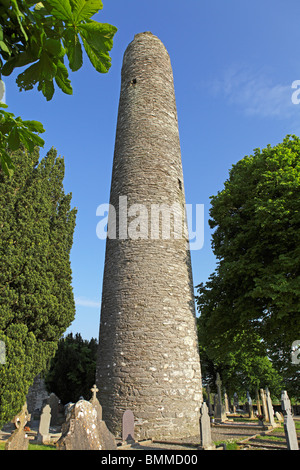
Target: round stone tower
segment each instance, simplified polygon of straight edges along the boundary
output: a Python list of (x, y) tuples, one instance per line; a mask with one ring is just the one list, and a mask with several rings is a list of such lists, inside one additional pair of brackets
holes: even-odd
[(104, 419), (109, 428), (116, 436), (120, 435), (124, 410), (131, 409), (135, 418), (135, 436), (139, 438), (157, 438), (184, 437), (199, 434), (199, 411), (202, 400), (200, 361), (198, 351), (190, 254), (185, 222), (185, 200), (173, 75), (169, 56), (162, 42), (149, 32), (136, 35), (125, 51), (123, 60), (120, 97), (110, 198), (110, 205), (103, 285), (98, 357), (96, 378)]

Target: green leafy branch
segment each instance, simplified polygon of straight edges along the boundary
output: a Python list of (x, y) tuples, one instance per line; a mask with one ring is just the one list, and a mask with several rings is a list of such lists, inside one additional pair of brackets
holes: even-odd
[[(113, 45), (113, 38), (117, 28), (109, 24), (96, 22), (90, 18), (103, 8), (102, 0), (46, 0), (42, 2), (21, 1), (12, 1), (1, 1), (0, 13), (4, 16), (0, 23), (0, 73), (5, 76), (9, 76), (16, 67), (30, 66), (17, 76), (16, 82), (20, 90), (31, 90), (36, 84), (39, 91), (43, 93), (47, 100), (51, 100), (54, 93), (54, 80), (59, 88), (65, 93), (72, 94), (72, 88), (64, 61), (65, 56), (67, 56), (70, 69), (75, 72), (80, 69), (83, 63), (83, 57), (82, 44), (94, 68), (101, 73), (107, 73), (111, 65), (111, 60), (109, 53)], [(10, 26), (14, 19), (14, 29)]]
[[(107, 73), (111, 65), (111, 59), (109, 55), (117, 28), (109, 24), (96, 22), (91, 18), (103, 8), (102, 0), (46, 0), (39, 2), (28, 0), (0, 0), (0, 76), (9, 76), (18, 67), (28, 67), (17, 76), (16, 81), (19, 90), (30, 90), (37, 86), (38, 91), (42, 92), (47, 101), (51, 100), (55, 91), (55, 83), (64, 93), (72, 95), (73, 91), (64, 58), (67, 58), (69, 67), (73, 72), (79, 70), (83, 63), (83, 48), (95, 69), (101, 73)], [(30, 147), (32, 143), (44, 142), (35, 133), (41, 132), (42, 124), (33, 128), (31, 123), (37, 121), (23, 121), (2, 110), (1, 115), (1, 128), (7, 132), (0, 135), (1, 142), (5, 142), (5, 137), (10, 136), (11, 144), (16, 148), (17, 140)], [(13, 166), (7, 151), (12, 146), (8, 142), (0, 147), (0, 159), (2, 167), (6, 173), (13, 171)], [(28, 137), (27, 145), (24, 143)]]
[[(40, 122), (31, 120), (23, 120), (19, 117), (15, 118), (14, 114), (0, 109), (0, 161), (3, 171), (9, 176), (14, 172), (14, 166), (10, 157), (9, 152), (19, 149), (21, 144), (31, 152), (33, 152), (35, 146), (44, 146), (44, 140), (36, 134), (46, 132)], [(0, 108), (7, 108), (7, 105), (0, 103)]]

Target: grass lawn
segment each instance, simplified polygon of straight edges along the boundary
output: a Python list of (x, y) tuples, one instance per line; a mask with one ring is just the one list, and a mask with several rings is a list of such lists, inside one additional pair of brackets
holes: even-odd
[[(29, 443), (28, 450), (56, 450), (56, 447), (53, 445), (34, 444)], [(5, 442), (0, 442), (0, 450), (5, 450)]]

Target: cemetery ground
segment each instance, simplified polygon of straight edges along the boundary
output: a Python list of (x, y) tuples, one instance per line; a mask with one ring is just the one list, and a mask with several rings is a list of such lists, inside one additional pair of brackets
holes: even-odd
[[(222, 424), (213, 424), (211, 428), (212, 440), (218, 450), (258, 450), (287, 450), (287, 447), (283, 424), (276, 421), (276, 428), (268, 429), (258, 428), (258, 420), (246, 418), (242, 416), (230, 417), (230, 420)], [(122, 445), (121, 441), (117, 442), (118, 446), (117, 448), (123, 451), (128, 450), (172, 450), (177, 451), (184, 450), (196, 450), (199, 445), (199, 441), (196, 437), (191, 437), (186, 439), (173, 440), (169, 442), (155, 441), (150, 440), (138, 442), (132, 445)], [(27, 432), (29, 439), (29, 443), (28, 450), (56, 450), (56, 442), (62, 434), (59, 426), (50, 428), (50, 442), (43, 444), (37, 444), (36, 440), (38, 432), (39, 421), (33, 421), (28, 423)], [(4, 450), (6, 441), (14, 429), (13, 424), (7, 424), (0, 432), (0, 450)], [(294, 416), (294, 420), (297, 434), (298, 442), (300, 442), (300, 416)]]

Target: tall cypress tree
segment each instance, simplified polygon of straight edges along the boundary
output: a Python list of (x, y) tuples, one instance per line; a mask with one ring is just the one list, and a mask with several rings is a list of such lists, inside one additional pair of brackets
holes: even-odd
[(39, 163), (39, 150), (30, 153), (23, 149), (14, 152), (11, 157), (17, 170), (11, 180), (0, 170), (0, 339), (5, 345), (5, 363), (0, 365), (0, 426), (12, 418), (23, 407), (28, 389), (36, 375), (44, 370), (55, 353), (58, 340), (75, 317), (75, 307), (71, 281), (70, 251), (72, 246), (76, 215), (76, 209), (70, 209), (71, 194), (65, 194), (63, 189), (64, 167), (64, 160), (57, 157), (57, 151), (53, 147)]

